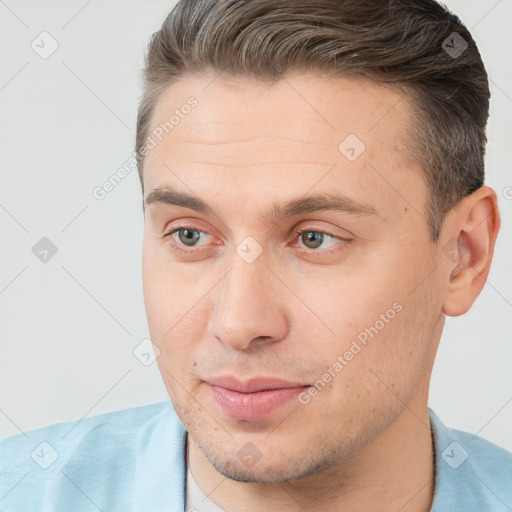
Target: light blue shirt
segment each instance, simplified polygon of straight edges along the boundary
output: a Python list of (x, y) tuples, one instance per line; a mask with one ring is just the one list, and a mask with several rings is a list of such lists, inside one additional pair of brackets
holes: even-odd
[[(183, 512), (185, 508), (185, 479), (186, 471), (185, 450), (186, 432), (169, 401), (100, 415), (73, 422), (57, 424), (0, 440), (0, 512), (6, 512), (98, 512)], [(432, 512), (492, 512), (512, 511), (512, 453), (471, 434), (445, 427), (436, 415), (430, 410), (431, 423), (434, 436), (436, 470), (435, 488)]]

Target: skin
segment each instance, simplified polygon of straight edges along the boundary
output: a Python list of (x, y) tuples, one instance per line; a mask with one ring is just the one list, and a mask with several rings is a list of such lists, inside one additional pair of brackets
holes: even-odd
[[(292, 75), (272, 85), (204, 76), (185, 76), (162, 93), (151, 121), (155, 128), (193, 95), (199, 103), (146, 157), (144, 175), (145, 198), (161, 184), (195, 195), (211, 205), (215, 214), (204, 214), (179, 206), (156, 203), (146, 206), (143, 257), (144, 298), (152, 340), (159, 349), (158, 365), (174, 407), (188, 432), (187, 449), (191, 470), (202, 491), (225, 510), (375, 510), (430, 511), (434, 487), (433, 455), (427, 405), (429, 380), (445, 317), (461, 315), (469, 309), (485, 283), (500, 222), (495, 191), (485, 186), (460, 202), (447, 216), (438, 243), (431, 241), (424, 212), (428, 195), (420, 167), (407, 158), (403, 137), (407, 132), (411, 107), (399, 92), (362, 79), (329, 79), (314, 75)], [(210, 394), (203, 380), (216, 375), (232, 375), (243, 381), (255, 376), (270, 376), (313, 385), (351, 345), (357, 335), (372, 325), (397, 302), (402, 308), (307, 405), (292, 399), (262, 421), (238, 421), (225, 415)], [(307, 195), (337, 192), (374, 207), (376, 216), (334, 211), (311, 212), (277, 220), (265, 219), (274, 205)], [(355, 161), (349, 161), (337, 148), (348, 134), (355, 134), (367, 147)], [(235, 250), (248, 235), (255, 239), (263, 251), (253, 263), (247, 263)], [(295, 227), (333, 234), (314, 247), (305, 236), (292, 234)], [(250, 442), (261, 458), (249, 468), (236, 453)], [(195, 245), (184, 245), (183, 231), (163, 236), (182, 226), (203, 231)], [(451, 243), (455, 251), (449, 258), (445, 248)], [(176, 246), (196, 254), (177, 253)]]

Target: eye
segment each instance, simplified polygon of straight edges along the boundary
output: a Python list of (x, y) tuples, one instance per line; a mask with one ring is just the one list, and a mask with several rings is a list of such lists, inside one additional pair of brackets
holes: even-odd
[(197, 247), (197, 242), (200, 241), (201, 235), (209, 235), (205, 231), (185, 226), (180, 226), (165, 234), (164, 237), (171, 237), (174, 241), (172, 244), (173, 248), (179, 252), (187, 253), (189, 254), (195, 252), (195, 250), (184, 249), (183, 247), (193, 248)]
[[(296, 246), (303, 252), (332, 253), (344, 248), (351, 240), (346, 238), (340, 237), (326, 231), (309, 228), (296, 228), (293, 233), (293, 240), (299, 238), (303, 246), (299, 245)], [(201, 246), (200, 241), (202, 236), (211, 236), (205, 231), (188, 226), (178, 226), (163, 236), (173, 238), (172, 249), (179, 253), (188, 254), (193, 254), (199, 251)], [(331, 243), (325, 247), (327, 241)]]
[[(294, 239), (298, 237), (300, 241), (306, 248), (305, 252), (316, 252), (325, 253), (323, 252), (331, 253), (340, 249), (339, 242), (346, 242), (341, 246), (344, 246), (351, 241), (350, 239), (337, 236), (331, 233), (325, 231), (308, 228), (299, 228), (294, 231)], [(325, 242), (335, 242), (328, 245), (325, 247)], [(298, 248), (305, 249), (299, 245)]]

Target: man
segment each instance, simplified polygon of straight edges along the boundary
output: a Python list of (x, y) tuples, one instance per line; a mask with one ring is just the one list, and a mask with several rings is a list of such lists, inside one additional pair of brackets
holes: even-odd
[[(495, 192), (484, 184), (484, 158), (489, 100), (487, 76), (474, 40), (458, 19), (433, 0), (368, 1), (352, 0), (186, 0), (178, 4), (151, 40), (146, 62), (144, 95), (139, 110), (136, 145), (144, 202), (143, 282), (147, 316), (159, 367), (171, 401), (89, 418), (77, 424), (58, 424), (4, 440), (2, 448), (1, 510), (238, 511), (276, 510), (499, 511), (512, 509), (512, 454), (478, 437), (447, 428), (427, 405), (430, 376), (445, 317), (466, 314), (485, 284), (500, 223)], [(35, 468), (36, 457), (49, 461)]]

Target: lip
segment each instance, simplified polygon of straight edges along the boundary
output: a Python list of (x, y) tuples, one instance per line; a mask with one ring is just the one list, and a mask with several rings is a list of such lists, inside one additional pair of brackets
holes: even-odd
[(227, 376), (220, 376), (206, 379), (207, 383), (214, 386), (222, 387), (226, 389), (243, 393), (254, 393), (259, 391), (272, 390), (276, 390), (288, 388), (297, 388), (307, 386), (310, 384), (289, 381), (268, 377), (257, 377), (244, 381), (239, 380), (235, 377)]
[(233, 377), (223, 376), (208, 379), (205, 383), (209, 389), (214, 399), (226, 415), (234, 419), (247, 421), (264, 419), (277, 409), (283, 406), (292, 399), (296, 397), (310, 385), (273, 378), (261, 377), (254, 378), (247, 381), (241, 381)]

